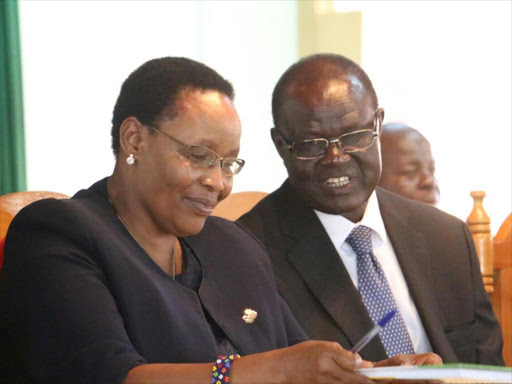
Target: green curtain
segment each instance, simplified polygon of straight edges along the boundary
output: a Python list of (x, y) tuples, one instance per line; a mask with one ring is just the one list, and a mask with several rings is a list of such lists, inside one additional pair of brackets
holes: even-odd
[(26, 190), (25, 148), (22, 85), (21, 58), (18, 17), (18, 4), (16, 0), (0, 0), (0, 123), (0, 194)]

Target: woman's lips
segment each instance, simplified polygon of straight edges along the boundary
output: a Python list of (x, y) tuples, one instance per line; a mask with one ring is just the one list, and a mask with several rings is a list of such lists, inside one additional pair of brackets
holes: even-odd
[(216, 206), (217, 205), (217, 201), (212, 199), (197, 197), (187, 197), (186, 199), (197, 212), (202, 215), (207, 216), (211, 215), (211, 214)]

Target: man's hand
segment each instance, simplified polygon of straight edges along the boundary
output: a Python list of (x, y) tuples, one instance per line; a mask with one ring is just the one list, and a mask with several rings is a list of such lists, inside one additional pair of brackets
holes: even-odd
[(396, 366), (407, 365), (437, 365), (444, 364), (440, 356), (434, 353), (424, 353), (422, 354), (410, 354), (396, 355), (389, 359), (381, 361), (374, 363), (374, 367)]

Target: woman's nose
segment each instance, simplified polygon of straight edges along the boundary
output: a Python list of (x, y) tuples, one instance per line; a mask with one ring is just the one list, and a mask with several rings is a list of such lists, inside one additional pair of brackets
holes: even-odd
[(226, 177), (222, 171), (222, 166), (220, 161), (214, 165), (210, 168), (208, 168), (206, 173), (202, 179), (202, 184), (206, 186), (210, 189), (216, 191), (222, 191), (225, 187), (226, 181)]

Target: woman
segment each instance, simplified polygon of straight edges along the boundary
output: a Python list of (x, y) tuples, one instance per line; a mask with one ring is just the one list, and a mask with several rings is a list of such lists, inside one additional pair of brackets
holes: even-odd
[[(234, 175), (243, 168), (244, 160), (237, 159), (241, 132), (239, 119), (232, 102), (233, 92), (231, 85), (213, 70), (199, 63), (183, 58), (162, 58), (147, 62), (131, 74), (123, 85), (113, 113), (112, 144), (117, 161), (113, 174), (67, 200), (44, 200), (27, 207), (18, 214), (11, 225), (6, 241), (4, 269), (0, 281), (1, 344), (4, 348), (6, 382), (69, 383), (197, 383), (220, 382), (244, 383), (303, 382), (369, 383), (368, 379), (354, 372), (358, 358), (335, 343), (309, 341), (277, 293), (267, 257), (259, 243), (234, 223), (209, 216), (217, 203), (230, 193)], [(213, 364), (218, 356), (228, 356)], [(235, 360), (237, 352), (244, 357)]]

